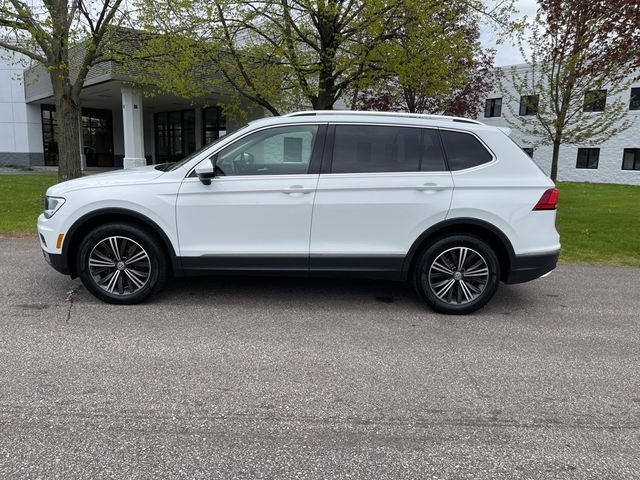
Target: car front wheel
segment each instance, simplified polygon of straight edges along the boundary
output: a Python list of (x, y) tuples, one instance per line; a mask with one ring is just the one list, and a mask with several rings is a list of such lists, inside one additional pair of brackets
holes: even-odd
[(467, 314), (482, 308), (495, 294), (499, 280), (499, 262), (494, 251), (483, 239), (470, 235), (458, 234), (439, 239), (424, 250), (417, 261), (414, 273), (415, 287), (419, 294), (431, 308), (438, 312), (449, 314)]
[(121, 304), (133, 304), (141, 302), (164, 285), (167, 273), (167, 265), (164, 253), (158, 245), (158, 241), (144, 229), (132, 224), (122, 223), (110, 223), (95, 228), (81, 241), (77, 262), (79, 276), (84, 285), (94, 296), (108, 303)]

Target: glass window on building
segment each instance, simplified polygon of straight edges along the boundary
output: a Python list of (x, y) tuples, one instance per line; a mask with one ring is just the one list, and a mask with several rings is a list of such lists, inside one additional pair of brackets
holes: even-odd
[(155, 137), (156, 163), (161, 163), (176, 162), (194, 152), (196, 147), (195, 109), (177, 111), (156, 113), (155, 116)]
[(624, 150), (623, 159), (622, 170), (640, 170), (640, 148), (633, 148)]
[(576, 168), (581, 169), (598, 169), (600, 148), (579, 148), (577, 155)]
[(607, 97), (607, 90), (593, 90), (585, 93), (583, 111), (586, 112), (601, 112), (605, 110), (606, 103)]
[[(83, 151), (87, 167), (114, 167), (114, 161), (112, 110), (81, 108), (81, 118)], [(57, 123), (55, 105), (41, 105), (41, 113), (45, 166), (57, 166), (59, 162), (59, 150), (57, 138)]]
[(52, 105), (41, 105), (41, 111), (43, 142), (44, 160), (46, 166), (57, 166), (59, 162), (58, 151), (58, 144), (56, 138), (57, 123), (55, 107)]
[(494, 98), (492, 99), (487, 99), (485, 106), (485, 112), (484, 114), (485, 118), (496, 117), (501, 117), (502, 98)]
[(640, 110), (640, 87), (631, 89), (630, 102), (629, 109), (632, 110)]
[(539, 102), (539, 95), (522, 95), (520, 101), (519, 115), (522, 116), (536, 115), (538, 110)]
[(210, 143), (223, 136), (227, 133), (226, 118), (220, 107), (209, 107), (203, 109), (203, 145), (207, 145)]
[(83, 150), (85, 155), (86, 165), (89, 167), (114, 167), (114, 161), (113, 132), (112, 121), (112, 111), (99, 109), (82, 108), (82, 120)]

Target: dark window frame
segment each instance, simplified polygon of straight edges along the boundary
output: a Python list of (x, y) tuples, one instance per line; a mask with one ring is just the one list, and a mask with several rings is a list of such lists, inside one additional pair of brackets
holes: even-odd
[(519, 114), (521, 116), (533, 116), (537, 114), (539, 105), (540, 96), (536, 94), (530, 95), (521, 95), (520, 101)]
[(629, 110), (632, 111), (636, 111), (640, 110), (640, 87), (633, 87), (632, 89), (631, 87), (629, 106)]
[(484, 117), (487, 118), (496, 118), (501, 117), (502, 103), (502, 97), (498, 97), (496, 98), (492, 98), (486, 99)]
[[(627, 171), (640, 171), (640, 148), (625, 148), (623, 152), (623, 158), (622, 165), (621, 169)], [(632, 153), (634, 156), (632, 168), (625, 168), (625, 158), (627, 155), (627, 153)]]
[(533, 147), (522, 147), (522, 150), (531, 158), (533, 158), (535, 150)]
[[(420, 126), (387, 124), (388, 125), (361, 123), (337, 123), (331, 125), (328, 133), (323, 164), (321, 173), (346, 174), (376, 174), (399, 173), (430, 173), (440, 174), (449, 172), (446, 155), (439, 132), (440, 129)], [(413, 170), (366, 171), (358, 172), (333, 172), (333, 166), (335, 157), (337, 133), (336, 130), (340, 127), (370, 127), (391, 128), (414, 129), (420, 130), (420, 157), (418, 160), (417, 169)], [(423, 151), (426, 132), (435, 134), (442, 160), (442, 170), (423, 170)]]
[(582, 169), (597, 170), (599, 165), (600, 148), (578, 148), (576, 160), (576, 169)]
[(583, 108), (583, 112), (588, 112), (592, 113), (597, 112), (602, 112), (605, 110), (607, 101), (607, 89), (600, 89), (598, 90), (592, 90), (585, 92)]

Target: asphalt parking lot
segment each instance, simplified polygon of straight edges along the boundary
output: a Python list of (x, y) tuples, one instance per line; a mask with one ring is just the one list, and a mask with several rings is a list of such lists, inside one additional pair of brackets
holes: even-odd
[(325, 280), (214, 278), (176, 280), (156, 299), (142, 306), (120, 307), (98, 303), (78, 283), (53, 271), (43, 262), (36, 239), (0, 239), (0, 478), (370, 478), (374, 479), (499, 478), (640, 478), (640, 269), (563, 265), (549, 277), (521, 286), (501, 286), (491, 305), (469, 318), (434, 315), (405, 286), (388, 283)]

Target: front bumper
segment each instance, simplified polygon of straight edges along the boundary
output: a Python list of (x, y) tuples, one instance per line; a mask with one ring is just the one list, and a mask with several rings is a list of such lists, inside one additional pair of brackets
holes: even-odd
[(43, 255), (47, 263), (53, 268), (59, 272), (67, 275), (70, 273), (69, 270), (68, 265), (62, 254), (53, 254), (47, 252), (43, 249)]
[(527, 282), (538, 278), (550, 272), (556, 267), (560, 251), (550, 253), (530, 255), (516, 255), (504, 283), (509, 284), (514, 284)]
[(66, 217), (58, 212), (55, 216), (48, 219), (42, 214), (38, 217), (37, 226), (38, 234), (44, 258), (56, 271), (69, 275), (69, 268), (67, 259), (63, 252), (62, 248), (58, 248), (58, 236), (66, 231), (63, 226)]

